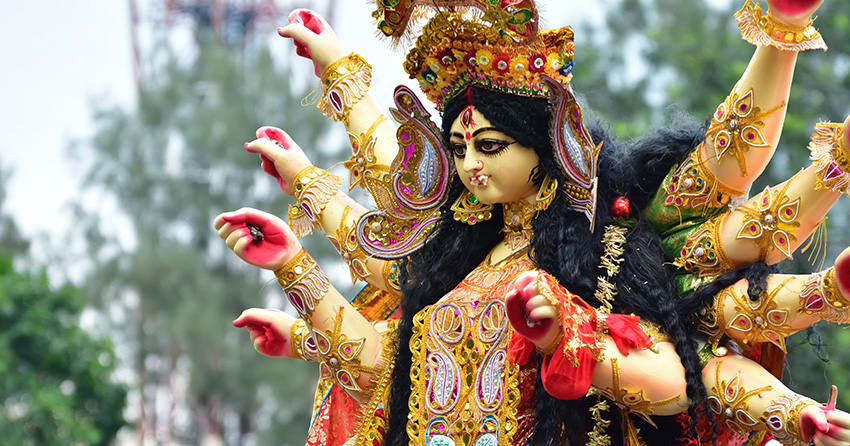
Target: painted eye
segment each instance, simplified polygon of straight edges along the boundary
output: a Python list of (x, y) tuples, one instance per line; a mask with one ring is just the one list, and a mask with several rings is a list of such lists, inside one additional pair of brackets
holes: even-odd
[(494, 154), (500, 152), (509, 145), (512, 144), (504, 141), (484, 140), (478, 143), (477, 148), (481, 153), (486, 154)]
[(463, 144), (456, 143), (451, 145), (452, 152), (453, 156), (458, 158), (462, 158), (465, 156), (466, 150), (466, 146), (467, 145)]

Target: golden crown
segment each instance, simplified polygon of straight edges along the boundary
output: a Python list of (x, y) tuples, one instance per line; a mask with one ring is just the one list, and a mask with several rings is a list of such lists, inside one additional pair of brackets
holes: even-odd
[(573, 66), (574, 36), (570, 27), (539, 31), (537, 10), (533, 0), (376, 0), (377, 9), (373, 14), (378, 23), (378, 28), (387, 36), (400, 40), (414, 27), (417, 17), (435, 10), (434, 15), (422, 29), (415, 45), (407, 55), (404, 67), (412, 79), (417, 79), (423, 92), (441, 110), (448, 101), (471, 85), (522, 96), (548, 97), (549, 89), (542, 76), (547, 76), (566, 86), (571, 81)]

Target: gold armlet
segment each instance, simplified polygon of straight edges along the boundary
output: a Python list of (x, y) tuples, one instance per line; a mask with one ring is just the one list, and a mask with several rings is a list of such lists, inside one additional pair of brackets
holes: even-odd
[(383, 278), (385, 282), (389, 288), (395, 291), (400, 292), (399, 261), (395, 260), (387, 260), (384, 264), (382, 271)]
[[(790, 324), (792, 315), (776, 302), (776, 297), (792, 279), (788, 278), (776, 287), (763, 293), (757, 300), (752, 300), (747, 293), (739, 291), (734, 285), (723, 290), (718, 297), (714, 309), (718, 330), (710, 340), (715, 354), (720, 355), (717, 346), (724, 333), (731, 337), (745, 350), (749, 350), (764, 342), (772, 343), (784, 352), (786, 351), (785, 339), (796, 331)], [(734, 305), (733, 312), (727, 324), (724, 309), (726, 298), (731, 298)]]
[(349, 191), (358, 186), (366, 189), (365, 177), (380, 178), (389, 172), (389, 165), (377, 164), (374, 149), (377, 141), (373, 135), (378, 126), (387, 120), (385, 116), (381, 113), (373, 122), (366, 132), (356, 135), (350, 132), (348, 134), (352, 149), (352, 154), (351, 158), (343, 163), (345, 168), (349, 170), (350, 174), (350, 178)]
[(745, 4), (735, 15), (743, 39), (754, 45), (761, 46), (772, 46), (781, 50), (790, 51), (802, 51), (816, 49), (827, 50), (827, 46), (819, 32), (812, 26), (813, 20), (802, 26), (784, 23), (775, 18), (769, 11), (764, 15), (757, 0), (747, 0)]
[(309, 361), (313, 361), (317, 360), (315, 343), (310, 332), (308, 325), (304, 320), (299, 318), (290, 326), (290, 341), (295, 359), (301, 359)]
[(330, 282), (319, 266), (307, 252), (302, 249), (282, 267), (274, 272), (280, 285), (286, 294), (290, 302), (294, 306), (301, 317), (308, 321), (318, 303), (330, 288)]
[(818, 170), (815, 190), (830, 190), (850, 196), (850, 157), (850, 148), (848, 148), (847, 137), (843, 123), (831, 123), (824, 122), (816, 124), (809, 147), (811, 153), (810, 158)]
[(655, 402), (647, 400), (642, 389), (635, 392), (630, 391), (622, 387), (619, 367), (617, 358), (610, 358), (612, 370), (612, 387), (598, 390), (605, 396), (610, 399), (620, 408), (628, 412), (638, 416), (654, 427), (657, 427), (650, 417), (655, 414), (655, 407), (662, 406), (676, 402), (680, 399), (681, 395), (675, 395), (660, 401)]
[(336, 314), (333, 328), (329, 333), (313, 328), (313, 335), (315, 340), (320, 367), (320, 380), (329, 379), (333, 380), (346, 390), (356, 392), (363, 390), (357, 382), (362, 372), (373, 373), (374, 369), (361, 363), (360, 356), (365, 345), (366, 338), (358, 338), (350, 339), (342, 331), (342, 323), (344, 318), (345, 308), (340, 306)]
[(717, 161), (721, 160), (728, 154), (734, 155), (737, 161), (741, 176), (747, 175), (747, 171), (745, 154), (752, 149), (769, 149), (771, 146), (762, 134), (765, 124), (765, 118), (786, 105), (784, 101), (769, 110), (764, 111), (755, 105), (754, 90), (751, 88), (742, 95), (734, 92), (718, 107), (713, 116), (706, 134), (705, 141), (712, 143)]
[(689, 272), (697, 274), (701, 277), (711, 277), (733, 269), (735, 265), (730, 261), (722, 244), (720, 233), (721, 225), (726, 214), (722, 214), (702, 224), (698, 229), (688, 236), (678, 258), (674, 260), (673, 264)]
[(290, 226), (297, 237), (303, 237), (309, 235), (313, 229), (320, 227), (319, 220), (321, 213), (327, 204), (337, 193), (342, 181), (336, 176), (316, 166), (308, 166), (298, 172), (293, 179), (293, 195), (298, 205), (296, 206), (290, 205), (288, 212)]
[(321, 76), (321, 80), (324, 90), (323, 94), (317, 105), (320, 111), (326, 116), (336, 121), (341, 121), (348, 126), (348, 116), (352, 107), (363, 97), (367, 94), (371, 81), (372, 66), (358, 54), (352, 53), (332, 63)]
[(800, 421), (802, 412), (806, 407), (814, 405), (820, 405), (815, 401), (793, 393), (788, 395), (783, 395), (778, 397), (772, 401), (760, 418), (766, 426), (768, 431), (772, 434), (773, 438), (783, 444), (791, 445), (794, 444), (802, 444), (802, 434), (800, 428)]
[(358, 280), (365, 281), (371, 274), (367, 267), (366, 263), (368, 256), (357, 241), (356, 232), (356, 220), (353, 222), (347, 222), (347, 217), (352, 207), (348, 206), (344, 209), (340, 225), (334, 234), (327, 234), (328, 238), (339, 253), (341, 258), (349, 266), (352, 282), (353, 284)]
[(761, 259), (765, 259), (771, 248), (783, 253), (788, 259), (792, 258), (792, 251), (791, 247), (796, 238), (796, 230), (800, 227), (799, 218), (801, 200), (799, 197), (793, 200), (786, 194), (794, 179), (793, 177), (780, 186), (772, 188), (768, 186), (756, 199), (755, 203), (749, 203), (736, 209), (744, 214), (744, 221), (736, 236), (739, 240), (752, 240), (762, 251)]
[(850, 302), (839, 289), (835, 279), (835, 268), (832, 267), (825, 271), (812, 274), (804, 284), (803, 289), (800, 295), (799, 310), (808, 314), (817, 314), (820, 319), (840, 324), (850, 324)]
[(763, 392), (772, 390), (771, 386), (764, 386), (748, 391), (742, 384), (741, 372), (737, 371), (734, 377), (728, 380), (723, 379), (721, 372), (722, 361), (718, 361), (715, 365), (715, 380), (713, 386), (708, 391), (707, 403), (711, 414), (719, 417), (729, 427), (738, 434), (746, 436), (752, 431), (757, 429), (759, 422), (751, 415), (748, 403), (750, 398)]
[(704, 141), (691, 154), (677, 169), (672, 175), (670, 184), (666, 191), (665, 205), (674, 207), (680, 210), (701, 208), (705, 209), (724, 208), (728, 206), (731, 198), (743, 195), (745, 191), (727, 187), (718, 181), (711, 169), (706, 165), (703, 157)]

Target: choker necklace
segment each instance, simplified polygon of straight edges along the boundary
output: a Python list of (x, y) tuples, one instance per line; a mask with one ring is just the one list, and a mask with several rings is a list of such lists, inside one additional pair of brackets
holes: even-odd
[(533, 234), (531, 222), (536, 215), (537, 211), (534, 205), (525, 200), (520, 200), (516, 202), (503, 204), (503, 210), (504, 222), (503, 231), (505, 235), (505, 241), (511, 250), (514, 250), (530, 243)]

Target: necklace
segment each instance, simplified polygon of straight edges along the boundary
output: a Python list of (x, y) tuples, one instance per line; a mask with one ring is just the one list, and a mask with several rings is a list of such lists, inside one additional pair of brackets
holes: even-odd
[(530, 243), (533, 233), (531, 223), (537, 212), (536, 208), (532, 204), (525, 200), (518, 201), (504, 204), (503, 208), (504, 222), (503, 231), (505, 235), (505, 241), (511, 250), (514, 250)]

